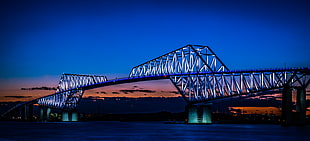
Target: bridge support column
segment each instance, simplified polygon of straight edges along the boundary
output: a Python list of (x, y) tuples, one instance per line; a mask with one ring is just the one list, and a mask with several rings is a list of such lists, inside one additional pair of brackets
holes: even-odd
[(33, 104), (28, 105), (29, 108), (28, 109), (28, 120), (33, 121), (34, 120), (33, 113)]
[(285, 86), (283, 89), (282, 96), (282, 125), (286, 126), (289, 125), (305, 125), (306, 121), (306, 92), (305, 88), (301, 87), (297, 87), (296, 99), (296, 112), (291, 111), (293, 110), (292, 105), (293, 107), (292, 98), (292, 94), (293, 88), (289, 86)]
[(49, 118), (51, 111), (51, 109), (47, 107), (40, 107), (40, 120), (42, 121), (46, 121), (51, 120)]
[(297, 89), (296, 102), (296, 114), (297, 118), (296, 121), (298, 121), (300, 125), (305, 125), (306, 121), (306, 89), (302, 87), (298, 87)]
[(21, 109), (20, 116), (21, 114), (21, 119), (23, 120), (27, 120), (27, 113), (28, 109), (27, 105), (24, 105)]
[(32, 120), (33, 118), (33, 105), (31, 104), (27, 105), (24, 105), (21, 109), (21, 114), (20, 112), (21, 116), (21, 119), (24, 120)]
[(62, 121), (69, 121), (69, 116), (67, 111), (63, 111), (62, 114)]
[(186, 109), (188, 114), (188, 118), (187, 123), (192, 124), (210, 124), (212, 123), (211, 116), (212, 112), (211, 108), (211, 104), (194, 104), (192, 105), (187, 105)]
[(78, 113), (77, 112), (69, 111), (63, 111), (62, 114), (62, 121), (78, 121)]
[(290, 125), (292, 121), (292, 88), (289, 86), (284, 86), (283, 90), (282, 91), (282, 112), (281, 119), (282, 125)]
[(71, 121), (78, 121), (78, 113), (76, 112), (71, 112)]

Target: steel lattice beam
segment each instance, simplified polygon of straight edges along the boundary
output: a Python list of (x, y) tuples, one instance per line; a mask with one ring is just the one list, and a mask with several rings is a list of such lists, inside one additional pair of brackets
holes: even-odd
[(291, 68), (293, 69), (271, 70), (247, 71), (229, 71), (218, 73), (209, 72), (205, 73), (190, 74), (184, 75), (171, 75), (170, 79), (188, 103), (199, 102), (211, 100), (226, 97), (238, 95), (249, 94), (269, 90), (281, 88), (285, 85), (306, 87), (310, 84), (310, 70), (307, 68)]
[(225, 71), (229, 70), (224, 64), (208, 46), (192, 45), (188, 45), (168, 53), (152, 60), (132, 68), (131, 72), (129, 77), (135, 77), (155, 75), (168, 74), (184, 73), (199, 72), (205, 72), (209, 71), (214, 72)]
[(38, 100), (38, 104), (49, 107), (67, 110), (71, 110), (76, 108), (78, 103), (84, 92), (85, 91), (79, 88), (104, 82), (107, 81), (107, 77), (105, 76), (88, 75), (70, 74), (63, 74), (61, 77), (58, 87), (55, 94), (46, 97), (40, 98)]

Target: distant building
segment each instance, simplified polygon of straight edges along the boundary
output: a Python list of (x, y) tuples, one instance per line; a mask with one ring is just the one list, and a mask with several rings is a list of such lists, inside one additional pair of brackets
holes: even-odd
[(252, 115), (270, 115), (281, 116), (281, 109), (276, 107), (229, 107), (230, 112), (234, 114)]

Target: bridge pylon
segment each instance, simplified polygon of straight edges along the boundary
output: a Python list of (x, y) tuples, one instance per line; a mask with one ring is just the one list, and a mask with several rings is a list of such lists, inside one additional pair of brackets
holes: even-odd
[(39, 114), (39, 120), (42, 121), (49, 121), (50, 120), (51, 108), (42, 106), (39, 106), (39, 112), (40, 116)]
[(25, 121), (30, 121), (34, 120), (33, 117), (33, 105), (31, 104), (28, 104), (24, 105), (24, 106), (20, 108), (20, 111), (21, 119)]
[(202, 103), (198, 104), (188, 104), (186, 107), (186, 112), (188, 116), (187, 115), (187, 120), (186, 120), (188, 124), (211, 124), (212, 122), (212, 103)]
[[(296, 125), (305, 125), (306, 123), (306, 88), (301, 86), (299, 87), (294, 87), (287, 85), (285, 85), (282, 91), (282, 108), (281, 123), (283, 126)], [(297, 106), (293, 107), (293, 99), (297, 99), (296, 100), (296, 105)], [(294, 96), (293, 94), (294, 92), (295, 94)]]
[(62, 111), (62, 121), (66, 122), (69, 121), (78, 121), (79, 116), (78, 118), (78, 112), (76, 111)]

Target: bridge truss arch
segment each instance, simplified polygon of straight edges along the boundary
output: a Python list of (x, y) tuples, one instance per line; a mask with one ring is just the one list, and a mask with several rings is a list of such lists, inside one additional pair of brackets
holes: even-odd
[(84, 91), (85, 90), (81, 89), (83, 87), (100, 83), (107, 81), (107, 77), (105, 76), (90, 75), (70, 74), (63, 74), (60, 79), (58, 87), (55, 94), (54, 94), (44, 97), (38, 99), (38, 104), (42, 105), (40, 106), (45, 106), (59, 109), (68, 110), (68, 111), (72, 110), (76, 108), (82, 95), (83, 95)]
[(168, 53), (154, 59), (132, 68), (129, 78), (138, 78), (148, 76), (165, 76), (171, 80), (171, 81), (188, 103), (194, 103), (206, 101), (214, 99), (238, 95), (254, 93), (269, 90), (281, 88), (285, 85), (306, 87), (310, 84), (309, 75), (310, 68), (289, 68), (275, 69), (253, 70), (231, 71), (227, 67), (213, 51), (208, 46), (194, 45), (188, 45)]
[(206, 72), (216, 72), (227, 71), (229, 70), (226, 66), (208, 46), (194, 45), (188, 45), (183, 47), (163, 55), (154, 59), (132, 68), (129, 77), (136, 77), (156, 75), (169, 74), (183, 73)]

